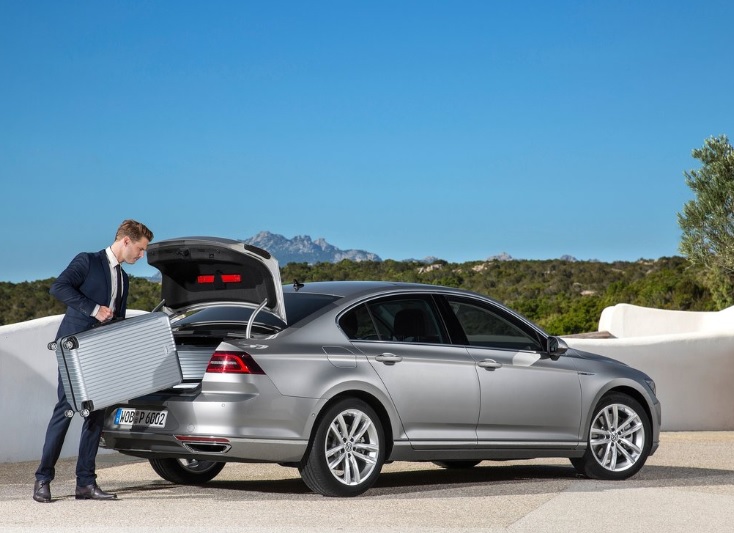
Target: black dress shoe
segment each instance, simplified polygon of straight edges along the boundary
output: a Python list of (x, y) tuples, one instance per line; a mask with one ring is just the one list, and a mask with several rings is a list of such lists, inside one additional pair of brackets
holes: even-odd
[(84, 499), (103, 500), (112, 500), (117, 499), (117, 494), (104, 492), (96, 483), (85, 486), (76, 486), (75, 498), (78, 500)]
[(34, 485), (33, 498), (36, 502), (46, 503), (51, 502), (50, 483), (49, 481), (36, 481)]

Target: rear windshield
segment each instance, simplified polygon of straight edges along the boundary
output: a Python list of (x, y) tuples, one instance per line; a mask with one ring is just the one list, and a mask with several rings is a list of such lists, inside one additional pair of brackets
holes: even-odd
[(320, 294), (299, 293), (284, 293), (284, 302), (288, 324), (293, 325), (301, 320), (340, 298), (339, 296)]
[[(218, 306), (201, 309), (176, 321), (173, 326), (179, 329), (198, 324), (229, 323), (235, 322), (246, 323), (254, 310), (249, 308), (230, 306)], [(288, 324), (292, 325), (340, 298), (332, 295), (301, 293), (284, 293), (284, 302)], [(264, 310), (256, 316), (256, 323), (271, 326), (279, 330), (287, 326), (277, 317)]]

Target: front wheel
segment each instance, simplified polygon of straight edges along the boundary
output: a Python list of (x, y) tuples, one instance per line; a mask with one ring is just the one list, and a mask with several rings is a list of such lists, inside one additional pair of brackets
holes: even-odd
[(149, 462), (156, 473), (165, 480), (178, 484), (187, 485), (197, 485), (205, 483), (209, 481), (218, 475), (227, 463), (221, 462), (204, 461), (193, 459), (167, 459), (149, 459)]
[(299, 471), (303, 480), (310, 489), (325, 496), (355, 496), (361, 494), (370, 488), (376, 480), (384, 462), (386, 445), (383, 428), (375, 411), (363, 401), (355, 398), (351, 398), (337, 402), (324, 413), (317, 424), (310, 446), (299, 467)]
[(582, 457), (570, 459), (573, 465), (579, 473), (594, 479), (617, 480), (629, 478), (641, 469), (650, 453), (652, 437), (651, 423), (648, 416), (640, 404), (632, 398), (624, 394), (612, 393), (602, 399), (595, 409), (589, 431), (586, 452)]

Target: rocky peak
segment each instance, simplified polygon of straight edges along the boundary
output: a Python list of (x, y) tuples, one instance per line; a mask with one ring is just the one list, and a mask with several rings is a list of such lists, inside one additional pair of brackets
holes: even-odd
[(303, 262), (311, 264), (319, 262), (338, 262), (345, 259), (356, 261), (382, 261), (378, 255), (362, 250), (351, 249), (347, 250), (342, 250), (330, 244), (323, 238), (319, 238), (314, 241), (307, 235), (298, 235), (290, 239), (279, 234), (275, 234), (268, 231), (262, 231), (254, 236), (243, 240), (243, 242), (265, 249), (273, 255), (281, 265), (293, 262)]

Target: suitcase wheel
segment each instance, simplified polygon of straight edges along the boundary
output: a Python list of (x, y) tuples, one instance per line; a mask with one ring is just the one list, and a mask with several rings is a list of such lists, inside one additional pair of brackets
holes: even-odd
[(68, 337), (63, 343), (64, 348), (68, 350), (72, 350), (77, 348), (79, 347), (77, 339), (74, 337)]
[(72, 410), (68, 410), (64, 413), (67, 418), (72, 418), (74, 414), (74, 411)]
[(84, 418), (88, 417), (90, 413), (90, 410), (88, 409), (83, 409), (80, 411), (80, 415)]
[(57, 347), (57, 342), (55, 341), (48, 343), (47, 348), (52, 351), (56, 351)]

